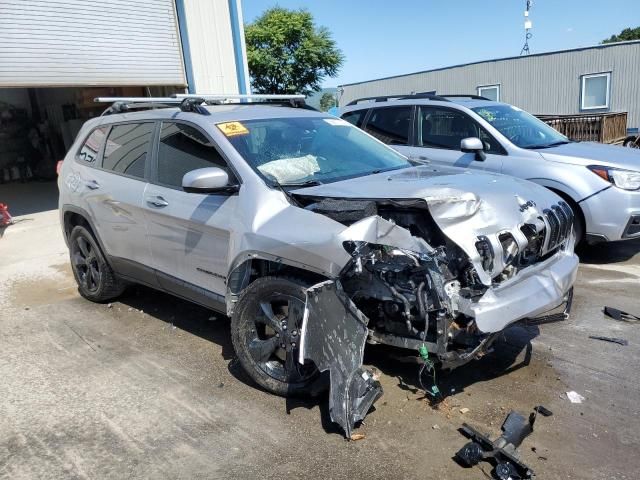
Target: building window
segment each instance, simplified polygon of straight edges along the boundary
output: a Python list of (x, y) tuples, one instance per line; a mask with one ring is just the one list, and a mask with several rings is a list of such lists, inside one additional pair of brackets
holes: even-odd
[(610, 85), (610, 72), (605, 73), (584, 75), (581, 80), (581, 110), (600, 109), (609, 109)]
[(500, 85), (488, 85), (486, 86), (481, 86), (477, 87), (478, 95), (486, 98), (492, 101), (500, 102)]

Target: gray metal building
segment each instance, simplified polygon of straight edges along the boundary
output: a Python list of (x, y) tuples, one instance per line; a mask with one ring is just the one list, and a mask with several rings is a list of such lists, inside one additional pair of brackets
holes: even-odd
[(414, 92), (435, 92), (439, 94), (477, 94), (514, 105), (534, 114), (568, 114), (628, 111), (628, 129), (635, 132), (640, 126), (640, 40), (581, 48), (483, 61), (338, 86), (341, 107), (358, 98), (382, 95), (408, 94)]

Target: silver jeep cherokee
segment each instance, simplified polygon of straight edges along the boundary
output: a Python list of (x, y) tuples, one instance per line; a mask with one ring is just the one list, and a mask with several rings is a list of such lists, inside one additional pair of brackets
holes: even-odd
[(501, 173), (529, 180), (548, 188), (562, 197), (575, 211), (574, 232), (577, 244), (583, 239), (590, 243), (640, 238), (640, 151), (623, 147), (592, 142), (573, 142), (529, 113), (511, 105), (492, 101), (473, 95), (440, 96), (425, 94), (418, 94), (401, 97), (377, 97), (355, 100), (342, 109), (342, 118), (364, 129), (411, 159), (434, 166), (445, 165)]
[(572, 210), (559, 196), (533, 183), (496, 174), (476, 174), (412, 164), (405, 157), (347, 122), (306, 108), (297, 97), (269, 99), (259, 103), (214, 104), (220, 97), (179, 99), (128, 99), (116, 103), (104, 115), (86, 122), (63, 163), (59, 179), (60, 213), (74, 274), (82, 297), (102, 303), (120, 295), (128, 282), (140, 283), (230, 315), (234, 349), (244, 369), (259, 385), (279, 395), (296, 395), (323, 387), (329, 373), (331, 418), (348, 434), (382, 392), (379, 384), (362, 365), (365, 342), (378, 343), (419, 351), (428, 364), (452, 369), (482, 355), (504, 329), (518, 321), (545, 321), (567, 317), (578, 261), (573, 249)]

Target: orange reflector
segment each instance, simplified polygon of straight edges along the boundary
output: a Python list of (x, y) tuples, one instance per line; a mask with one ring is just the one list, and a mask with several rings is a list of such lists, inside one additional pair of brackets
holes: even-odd
[(606, 169), (596, 168), (591, 168), (591, 171), (605, 180), (609, 182), (610, 181), (607, 170)]

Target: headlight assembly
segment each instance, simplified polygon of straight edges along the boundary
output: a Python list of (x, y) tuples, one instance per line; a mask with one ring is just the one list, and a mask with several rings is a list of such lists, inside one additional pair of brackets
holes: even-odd
[(605, 180), (622, 189), (631, 191), (640, 190), (640, 172), (595, 165), (593, 165), (588, 167), (591, 171)]

